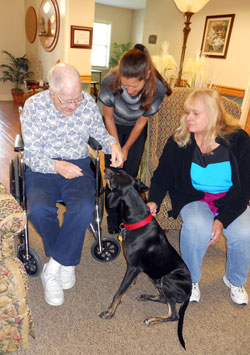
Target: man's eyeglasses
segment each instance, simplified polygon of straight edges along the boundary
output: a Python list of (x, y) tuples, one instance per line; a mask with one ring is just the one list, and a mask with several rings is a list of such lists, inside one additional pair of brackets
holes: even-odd
[(74, 105), (78, 106), (82, 103), (83, 99), (83, 95), (80, 96), (82, 97), (73, 101), (62, 101), (56, 92), (54, 92), (55, 95), (60, 103), (62, 107), (66, 107), (73, 104)]

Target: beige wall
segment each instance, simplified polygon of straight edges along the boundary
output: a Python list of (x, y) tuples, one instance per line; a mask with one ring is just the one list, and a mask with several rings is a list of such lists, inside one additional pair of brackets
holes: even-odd
[[(91, 69), (90, 61), (91, 51), (90, 49), (86, 49), (70, 48), (70, 26), (73, 25), (78, 26), (93, 27), (94, 13), (94, 0), (70, 0), (57, 0), (60, 11), (60, 30), (58, 42), (54, 50), (50, 52), (48, 52), (41, 46), (39, 38), (37, 37), (34, 43), (29, 43), (26, 38), (26, 50), (28, 57), (30, 57), (33, 63), (41, 62), (42, 64), (43, 80), (46, 80), (49, 69), (59, 61), (69, 63), (73, 65), (77, 68), (81, 75), (90, 75)], [(38, 14), (41, 1), (39, 0), (25, 0), (25, 11), (29, 6), (33, 6)]]
[(211, 0), (201, 12), (193, 16), (192, 30), (190, 34), (190, 46), (187, 51), (187, 55), (191, 55), (193, 50), (194, 51), (199, 48), (202, 40), (205, 18), (208, 15), (235, 14), (235, 18), (226, 59), (209, 58), (207, 59), (209, 67), (214, 69), (215, 77), (215, 83), (227, 86), (245, 89), (247, 87), (248, 79), (250, 75), (250, 47), (249, 43), (250, 33), (250, 0), (219, 0), (221, 1)]
[[(34, 79), (39, 80), (47, 81), (47, 74), (50, 68), (59, 60), (63, 61), (64, 33), (64, 25), (63, 27), (64, 19), (63, 15), (65, 6), (65, 0), (57, 0), (60, 8), (60, 27), (59, 38), (56, 46), (53, 51), (47, 52), (42, 46), (39, 39), (38, 32), (34, 42), (30, 43), (25, 35), (25, 43), (26, 53), (32, 64), (31, 68), (34, 72)], [(30, 6), (33, 6), (35, 10), (38, 18), (38, 16), (41, 0), (25, 0), (24, 3), (25, 9), (25, 13)]]
[(91, 49), (84, 49), (70, 48), (70, 26), (72, 25), (76, 26), (93, 27), (94, 19), (95, 4), (94, 0), (67, 0), (66, 19), (67, 19), (65, 28), (66, 32), (65, 55), (67, 58), (67, 62), (75, 66), (79, 71), (81, 75), (91, 75)]
[(95, 6), (95, 16), (94, 14), (95, 21), (101, 21), (111, 23), (111, 43), (117, 42), (118, 43), (126, 43), (131, 41), (132, 25), (133, 11), (128, 9), (97, 4)]
[[(25, 34), (23, 30), (24, 28), (24, 5), (23, 1), (17, 0), (10, 1), (1, 1), (0, 8), (0, 34), (1, 32), (0, 40), (0, 64), (6, 63), (5, 57), (1, 51), (6, 50), (12, 53), (16, 57), (25, 55)], [(8, 82), (4, 83), (0, 81), (0, 100), (12, 100), (12, 97), (10, 91), (13, 86)]]
[[(161, 50), (161, 45), (165, 39), (169, 44), (169, 51), (174, 57), (177, 62), (179, 61), (179, 55), (182, 43), (182, 30), (183, 16), (177, 9), (173, 1), (174, 0), (147, 0), (147, 5), (145, 13), (144, 26), (143, 39), (143, 43), (147, 46), (149, 50), (152, 55), (156, 55), (160, 54)], [(148, 44), (148, 37), (152, 34), (157, 35), (157, 44)]]
[[(60, 30), (58, 43), (52, 52), (46, 52), (40, 43), (38, 35), (33, 43), (29, 43), (26, 37), (25, 30), (25, 14), (29, 6), (33, 6), (38, 16), (41, 0), (12, 0), (10, 1), (1, 1), (0, 14), (0, 27), (1, 31), (0, 44), (0, 49), (5, 49), (11, 52), (16, 56), (22, 56), (25, 52), (32, 63), (31, 68), (35, 73), (34, 77), (38, 80), (47, 80), (47, 74), (50, 68), (60, 60), (62, 62), (67, 62), (75, 66), (83, 76), (91, 76), (91, 65), (90, 63), (91, 49), (82, 49), (70, 48), (70, 25), (93, 27), (95, 2), (92, 0), (57, 0), (60, 10)], [(10, 92), (11, 84), (0, 82), (0, 100), (13, 100)], [(0, 52), (0, 63), (4, 60)]]
[[(219, 0), (221, 1), (211, 0), (200, 12), (194, 15), (191, 20), (191, 31), (188, 38), (186, 54), (185, 58), (191, 57), (194, 58), (196, 51), (200, 49), (202, 40), (204, 27), (206, 16), (229, 14), (235, 14), (235, 19), (227, 55), (227, 59), (207, 58), (207, 69), (214, 74), (214, 83), (219, 85), (245, 89), (247, 85), (250, 74), (250, 49), (248, 37), (250, 39), (250, 4), (249, 0)], [(164, 39), (169, 42), (169, 51), (174, 57), (179, 65), (183, 36), (184, 16), (180, 13), (172, 0), (147, 0), (147, 6), (145, 14), (143, 41), (148, 47), (152, 54), (159, 54), (161, 45)], [(151, 45), (147, 44), (149, 34), (157, 34), (158, 38), (157, 45)]]
[[(24, 30), (26, 9), (32, 5), (38, 14), (40, 0), (12, 0), (10, 1), (1, 1), (0, 22), (1, 35), (0, 40), (0, 50), (5, 49), (17, 56), (27, 53), (28, 58), (32, 60), (32, 69), (36, 71), (42, 80), (46, 80), (47, 73), (50, 67), (60, 60), (75, 64), (82, 75), (90, 75), (90, 61), (91, 49), (70, 49), (70, 25), (78, 25), (92, 27), (94, 18), (103, 21), (108, 21), (112, 23), (112, 42), (138, 42), (143, 28), (142, 42), (149, 48), (151, 54), (159, 54), (161, 45), (164, 40), (169, 41), (169, 51), (179, 64), (183, 35), (184, 17), (178, 10), (172, 0), (147, 0), (147, 8), (141, 12), (125, 9), (102, 5), (95, 5), (94, 0), (58, 0), (60, 7), (61, 17), (60, 36), (56, 48), (51, 52), (46, 52), (41, 46), (38, 37), (32, 45), (27, 41)], [(188, 39), (186, 57), (194, 57), (196, 50), (200, 49), (206, 15), (214, 15), (236, 13), (235, 20), (229, 46), (227, 59), (207, 58), (208, 70), (213, 71), (215, 84), (245, 89), (248, 85), (250, 74), (250, 48), (248, 39), (250, 35), (250, 0), (219, 0), (221, 1), (211, 0), (201, 11), (192, 17), (191, 31)], [(0, 83), (0, 100), (12, 99), (8, 90), (12, 87), (9, 83)], [(151, 33), (158, 36), (156, 45), (148, 44), (148, 37)], [(4, 60), (0, 51), (0, 63)], [(144, 15), (144, 26), (141, 22)], [(134, 21), (138, 18), (140, 22)]]
[(142, 43), (143, 34), (144, 22), (145, 11), (144, 9), (142, 10), (137, 10), (133, 11), (132, 31), (132, 34), (131, 41), (133, 44), (138, 43)]
[[(249, 44), (250, 32), (250, 4), (249, 0), (212, 0), (198, 13), (193, 15), (191, 19), (191, 31), (188, 38), (186, 54), (185, 58), (194, 57), (197, 50), (200, 50), (203, 36), (204, 27), (206, 16), (222, 15), (229, 14), (235, 14), (235, 19), (229, 45), (227, 56), (225, 59), (207, 58), (206, 63), (206, 69), (213, 81), (215, 85), (225, 86), (247, 90), (242, 105), (242, 112), (241, 121), (243, 128), (250, 108), (250, 48)], [(169, 42), (169, 53), (174, 56), (179, 65), (183, 37), (184, 17), (175, 6), (173, 0), (147, 0), (147, 5), (145, 15), (143, 39), (143, 43), (149, 47), (151, 54), (159, 54), (161, 45), (164, 39)], [(158, 34), (158, 40), (157, 45), (147, 45), (149, 34)]]

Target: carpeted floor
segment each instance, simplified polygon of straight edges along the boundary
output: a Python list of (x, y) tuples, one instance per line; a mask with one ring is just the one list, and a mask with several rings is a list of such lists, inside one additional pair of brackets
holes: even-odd
[[(202, 271), (202, 279), (200, 284), (201, 294), (201, 301), (198, 305), (190, 303), (186, 313), (184, 324), (184, 338), (186, 342), (187, 351), (185, 352), (179, 343), (177, 335), (177, 322), (172, 322), (148, 327), (142, 323), (146, 317), (166, 314), (168, 306), (151, 302), (138, 302), (135, 297), (142, 293), (154, 293), (154, 288), (149, 279), (144, 275), (139, 276), (135, 285), (130, 288), (119, 307), (113, 319), (105, 320), (99, 318), (98, 314), (107, 308), (123, 277), (127, 265), (122, 254), (116, 259), (108, 263), (98, 262), (91, 256), (91, 246), (94, 241), (93, 236), (87, 231), (81, 263), (76, 269), (77, 284), (70, 290), (65, 291), (65, 303), (59, 307), (49, 306), (44, 300), (40, 278), (29, 278), (28, 302), (33, 312), (36, 334), (36, 339), (30, 339), (30, 351), (19, 351), (19, 355), (114, 355), (173, 355), (186, 354), (205, 355), (210, 354), (217, 355), (246, 355), (250, 354), (250, 306), (238, 306), (231, 301), (229, 290), (222, 281), (225, 267), (225, 243), (223, 238), (214, 246), (210, 247), (205, 259)], [(37, 251), (43, 263), (48, 259), (44, 255), (42, 240), (31, 226), (30, 231), (30, 238), (31, 246)], [(168, 236), (170, 241), (178, 250), (178, 231), (169, 231)], [(250, 293), (250, 278), (246, 290)], [(103, 235), (107, 235), (104, 225)]]

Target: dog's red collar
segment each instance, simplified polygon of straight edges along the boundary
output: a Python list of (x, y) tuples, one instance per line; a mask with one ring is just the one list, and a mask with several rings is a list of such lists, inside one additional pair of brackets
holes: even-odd
[(123, 223), (123, 226), (127, 229), (131, 229), (129, 230), (136, 229), (137, 229), (146, 225), (150, 222), (153, 218), (152, 214), (150, 212), (150, 215), (145, 219), (139, 222), (132, 224), (127, 224)]

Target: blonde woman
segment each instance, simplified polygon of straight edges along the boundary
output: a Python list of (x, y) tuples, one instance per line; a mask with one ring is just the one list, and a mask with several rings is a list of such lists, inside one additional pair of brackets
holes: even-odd
[(241, 129), (239, 122), (226, 113), (220, 96), (216, 91), (209, 89), (202, 89), (191, 92), (184, 105), (184, 113), (180, 121), (180, 125), (173, 136), (167, 142), (157, 168), (152, 178), (149, 194), (148, 204), (152, 213), (156, 214), (166, 193), (170, 195), (172, 206), (169, 216), (176, 218), (180, 213), (183, 223), (180, 236), (180, 244), (181, 254), (191, 273), (193, 286), (190, 300), (194, 302), (200, 302), (200, 292), (199, 285), (202, 261), (209, 246), (217, 242), (222, 233), (226, 236), (227, 246), (227, 254), (226, 271), (222, 281), (230, 288), (230, 294), (233, 301), (238, 304), (248, 304), (248, 295), (243, 286), (246, 282), (250, 260), (250, 210), (249, 206), (250, 194), (250, 139), (247, 133)]

